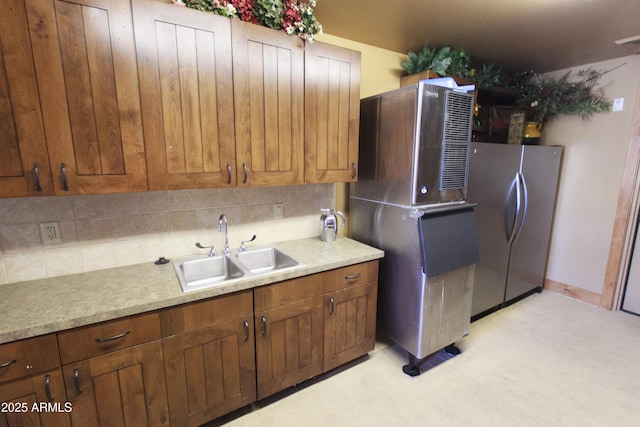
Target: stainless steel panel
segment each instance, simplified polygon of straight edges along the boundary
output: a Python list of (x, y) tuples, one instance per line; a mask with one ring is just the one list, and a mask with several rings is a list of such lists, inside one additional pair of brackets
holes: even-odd
[(476, 203), (476, 219), (480, 262), (476, 264), (472, 306), (471, 311), (472, 316), (499, 305), (504, 302), (510, 248), (508, 242), (513, 230), (515, 215), (515, 192), (514, 183), (521, 156), (521, 146), (480, 143), (472, 143), (470, 149), (469, 174), (467, 192), (467, 202)]
[(351, 198), (352, 237), (384, 250), (386, 255), (381, 261), (379, 279), (379, 326), (383, 333), (418, 358), (422, 358), (458, 340), (468, 333), (473, 282), (474, 264), (433, 277), (427, 278), (423, 268), (418, 225), (421, 211)]
[(553, 217), (560, 164), (562, 151), (562, 147), (524, 146), (521, 167), (521, 173), (526, 191), (525, 214), (520, 233), (516, 237), (512, 245), (505, 297), (506, 302), (542, 285), (546, 267), (551, 227)]
[(454, 92), (449, 89), (422, 82), (414, 85), (361, 100), (359, 171), (358, 185), (352, 187), (352, 196), (361, 199), (379, 201), (402, 206), (424, 206), (430, 204), (464, 201), (473, 101), (473, 94)]
[(467, 200), (477, 204), (476, 215), (480, 260), (476, 267), (471, 314), (474, 316), (511, 300), (541, 286), (544, 276), (562, 151), (562, 147), (526, 146), (483, 143), (472, 143), (469, 166), (469, 181), (467, 191)]

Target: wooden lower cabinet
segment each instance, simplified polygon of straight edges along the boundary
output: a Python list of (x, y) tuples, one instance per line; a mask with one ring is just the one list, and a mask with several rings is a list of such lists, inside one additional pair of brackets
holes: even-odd
[(77, 426), (169, 426), (169, 421), (162, 349), (160, 340), (105, 354), (65, 365), (63, 370), (68, 400), (74, 405), (71, 413), (72, 425)]
[(249, 320), (240, 318), (185, 332), (165, 339), (163, 345), (167, 385), (169, 391), (169, 405), (171, 425), (178, 426), (197, 426), (255, 401), (256, 397), (253, 325)]
[(258, 400), (334, 368), (366, 354), (374, 348), (375, 340), (378, 264), (376, 260), (261, 287), (254, 290), (255, 308), (256, 352)]
[(27, 426), (62, 427), (70, 425), (69, 413), (71, 409), (67, 400), (61, 372), (58, 347), (55, 333), (8, 343), (0, 344), (0, 427)]
[(268, 310), (255, 315), (256, 328), (258, 332), (256, 339), (258, 398), (261, 399), (322, 373), (323, 368), (322, 357), (322, 296), (316, 296), (304, 300)]
[(324, 370), (328, 371), (368, 353), (374, 349), (375, 341), (377, 286), (377, 282), (368, 282), (346, 289), (330, 293), (325, 295), (324, 328)]
[(352, 265), (324, 272), (324, 367), (327, 371), (366, 354), (374, 349), (375, 341), (378, 272), (379, 264), (377, 260), (364, 263)]
[(254, 328), (253, 323), (253, 290), (238, 292), (165, 309), (160, 312), (160, 319), (168, 394), (171, 426), (197, 426), (256, 401)]
[(72, 409), (67, 401), (61, 372), (59, 369), (5, 383), (0, 383), (0, 426), (5, 427), (31, 426), (54, 427), (71, 426), (69, 414)]
[[(375, 336), (378, 261), (371, 261), (164, 309), (20, 341), (0, 345), (0, 402), (22, 408), (28, 406), (29, 412), (0, 411), (0, 427), (19, 426), (198, 426), (339, 366), (366, 354), (374, 348)], [(48, 404), (47, 411), (32, 411), (34, 404)]]

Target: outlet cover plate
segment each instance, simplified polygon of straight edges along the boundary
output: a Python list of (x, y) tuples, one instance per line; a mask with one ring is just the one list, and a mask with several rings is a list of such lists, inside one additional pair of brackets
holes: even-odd
[(40, 229), (42, 240), (44, 244), (61, 243), (61, 239), (59, 226), (59, 222), (48, 222), (46, 223), (40, 223)]
[(283, 203), (277, 203), (275, 204), (274, 205), (274, 219), (283, 219), (284, 215), (284, 212)]

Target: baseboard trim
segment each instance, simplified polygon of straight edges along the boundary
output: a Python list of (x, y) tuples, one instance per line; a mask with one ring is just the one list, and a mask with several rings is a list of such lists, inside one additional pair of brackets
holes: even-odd
[(544, 278), (543, 289), (558, 293), (569, 297), (573, 299), (593, 305), (598, 306), (600, 305), (601, 295), (597, 293), (583, 289), (575, 287), (559, 282)]

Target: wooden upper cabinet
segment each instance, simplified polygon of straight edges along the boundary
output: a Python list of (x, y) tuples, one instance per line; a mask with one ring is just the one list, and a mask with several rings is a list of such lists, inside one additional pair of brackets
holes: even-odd
[(133, 7), (141, 93), (150, 190), (236, 186), (236, 178), (230, 19), (154, 0), (135, 0)]
[[(8, 0), (3, 7), (0, 17), (0, 197), (20, 197), (53, 194), (43, 119), (39, 100), (37, 80), (30, 41), (29, 26), (23, 0)], [(39, 187), (36, 183), (34, 165), (38, 165)]]
[(132, 21), (129, 0), (30, 0), (25, 2), (49, 157), (55, 194), (71, 194), (102, 193), (147, 190), (147, 179)]
[(278, 185), (303, 183), (304, 151), (304, 45), (301, 39), (278, 31), (237, 20), (232, 20), (235, 113), (238, 178), (239, 185)]
[(340, 182), (357, 181), (357, 169), (360, 93), (360, 52), (317, 42), (306, 45), (305, 52), (305, 183)]

